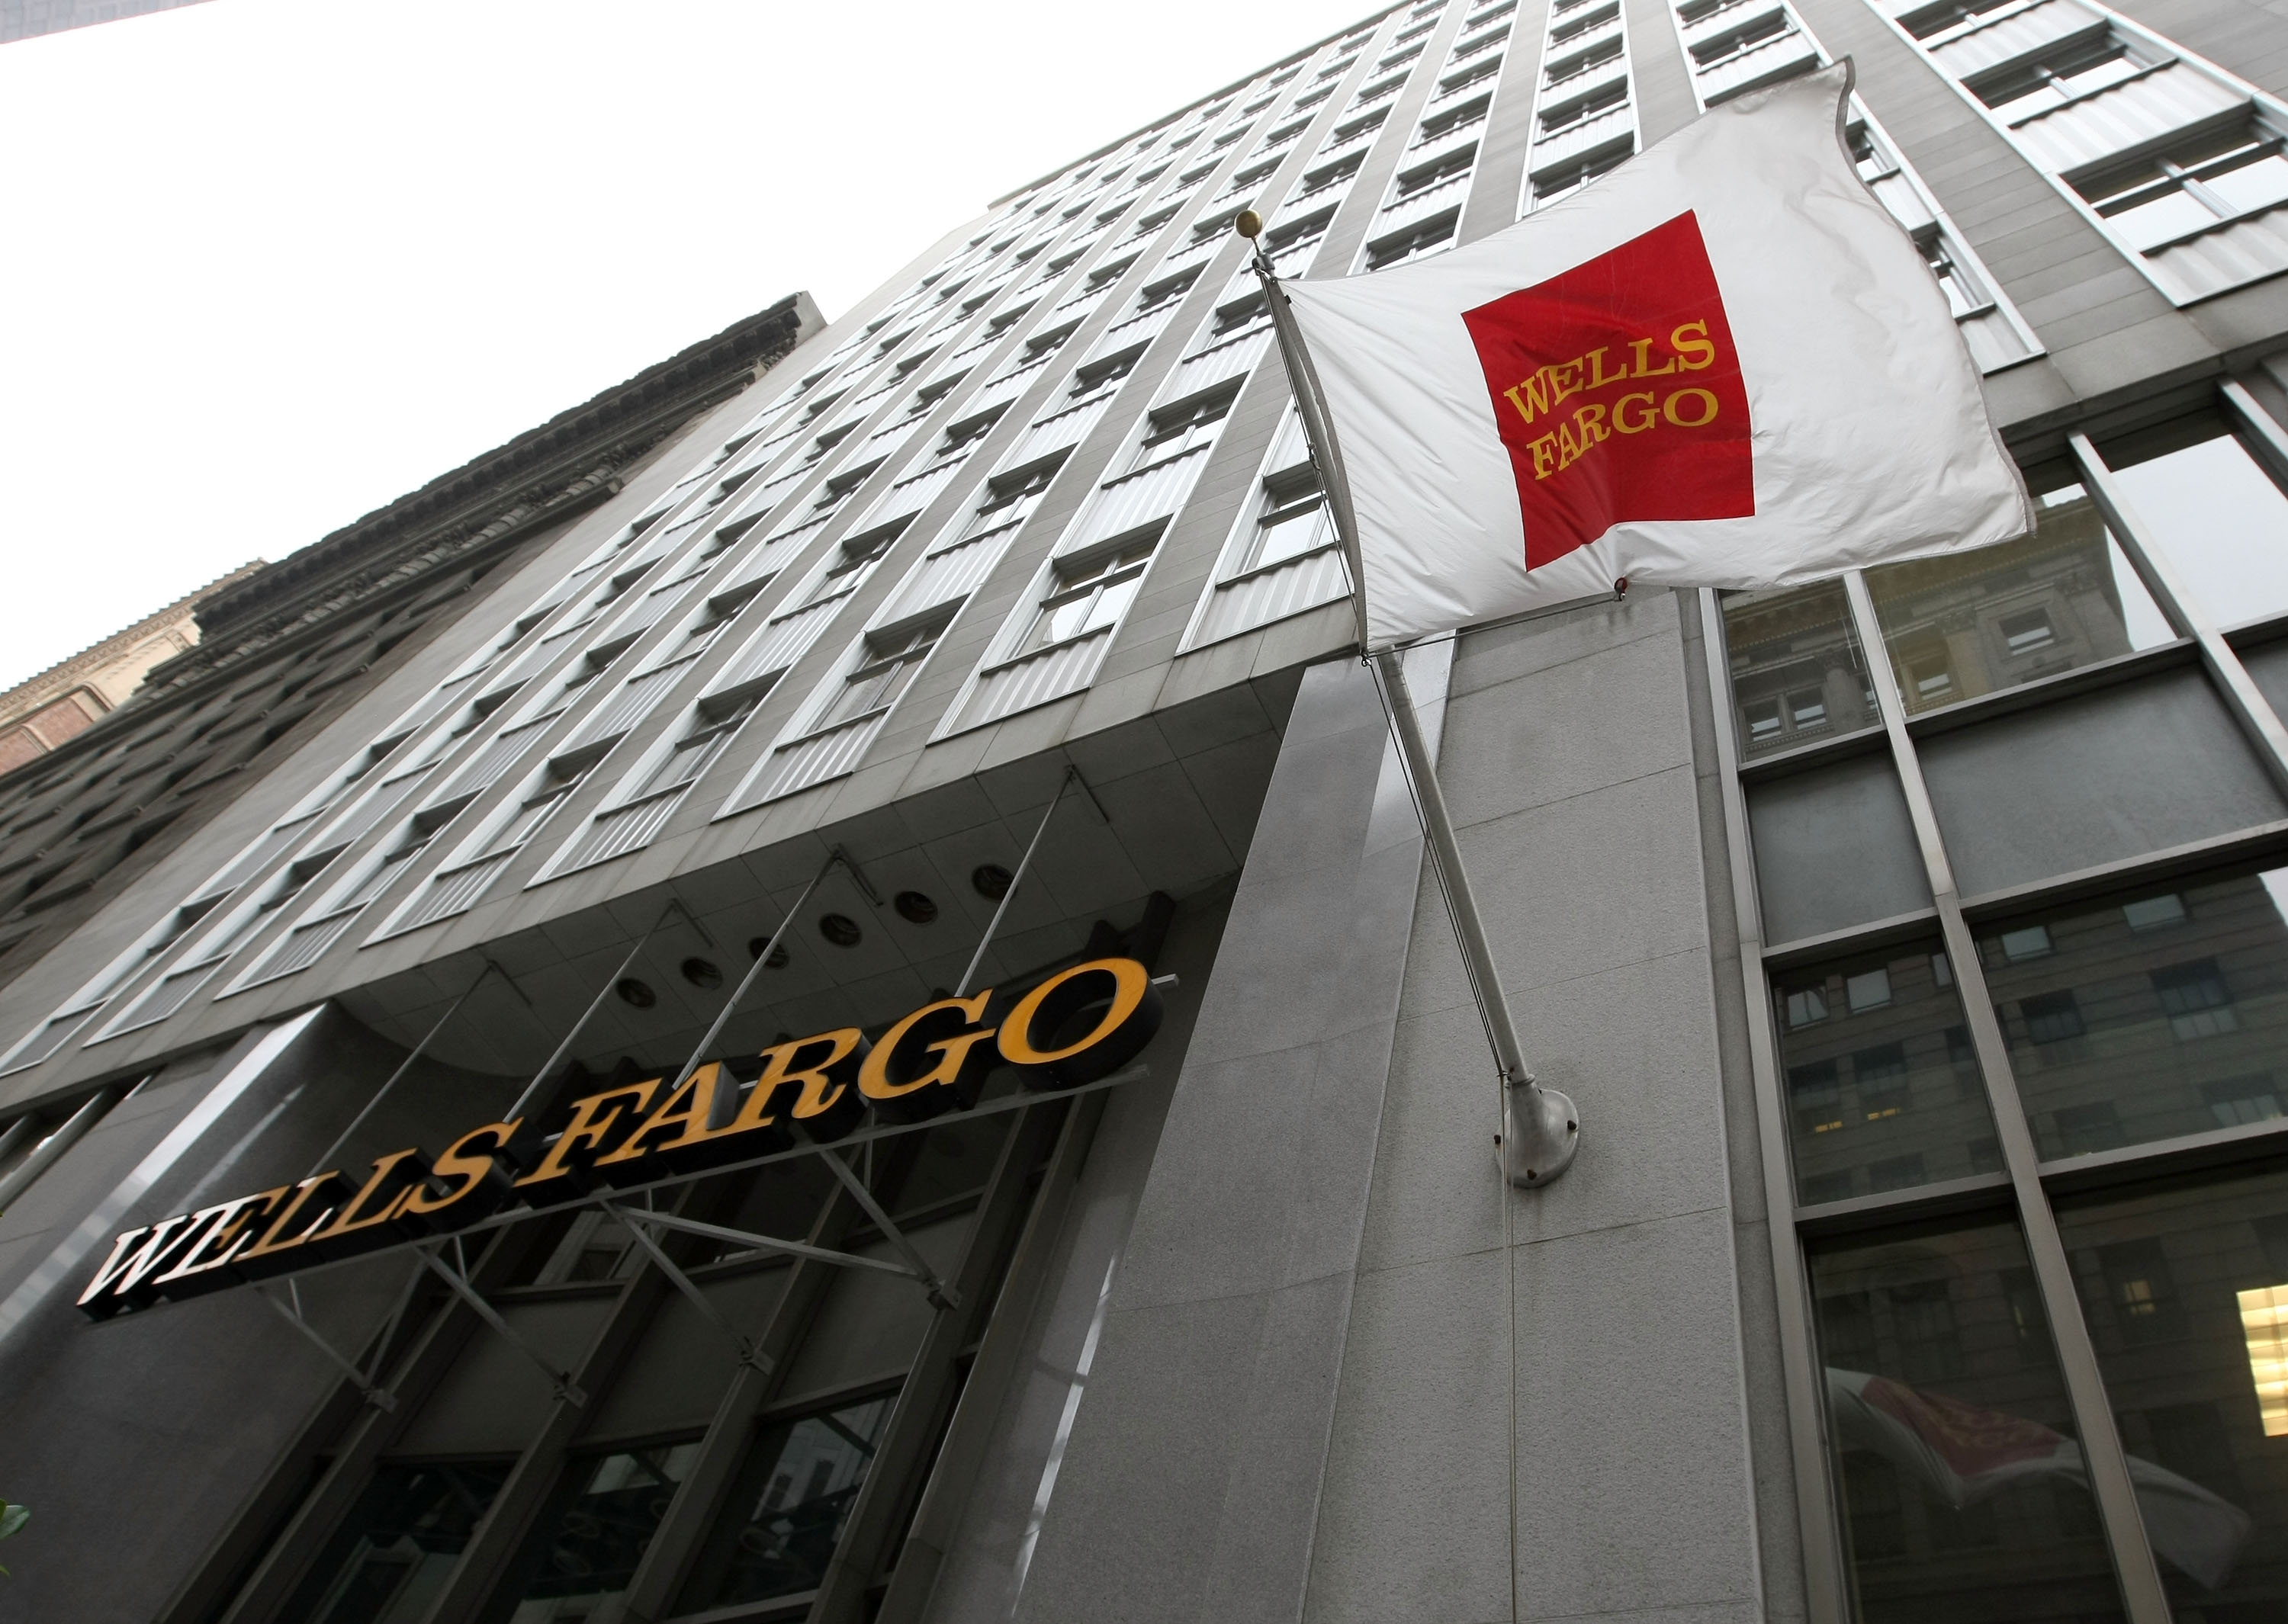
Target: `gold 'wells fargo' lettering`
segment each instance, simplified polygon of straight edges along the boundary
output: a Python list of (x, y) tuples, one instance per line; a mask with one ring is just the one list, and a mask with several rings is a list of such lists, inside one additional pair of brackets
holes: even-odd
[(1573, 395), (1704, 370), (1714, 364), (1717, 349), (1704, 320), (1674, 326), (1656, 365), (1656, 337), (1639, 337), (1620, 345), (1600, 345), (1568, 361), (1541, 365), (1531, 376), (1503, 392), (1528, 425), (1548, 425), (1528, 443), (1537, 480), (1557, 474), (1613, 435), (1635, 435), (1665, 426), (1688, 429), (1708, 426), (1718, 419), (1720, 406), (1714, 392), (1695, 385), (1656, 385), (1585, 403), (1567, 413), (1560, 410)]
[(886, 1124), (915, 1123), (976, 1105), (989, 1070), (1006, 1063), (1028, 1090), (1069, 1089), (1106, 1077), (1134, 1058), (1158, 1031), (1164, 1005), (1148, 970), (1136, 959), (1106, 956), (1066, 967), (1013, 997), (988, 989), (971, 997), (938, 999), (893, 1023), (875, 1042), (851, 1026), (772, 1045), (740, 1071), (756, 1075), (743, 1089), (731, 1063), (710, 1061), (677, 1081), (669, 1074), (622, 1081), (569, 1101), (546, 1132), (529, 1119), (490, 1122), (466, 1132), (433, 1158), (410, 1146), (377, 1158), (362, 1179), (329, 1171), (122, 1233), (77, 1301), (83, 1312), (99, 1319), (164, 1298), (178, 1299), (468, 1227), (520, 1201), (540, 1208), (614, 1188), (656, 1182), (786, 1151), (801, 1137), (822, 1145), (848, 1137), (870, 1113)]

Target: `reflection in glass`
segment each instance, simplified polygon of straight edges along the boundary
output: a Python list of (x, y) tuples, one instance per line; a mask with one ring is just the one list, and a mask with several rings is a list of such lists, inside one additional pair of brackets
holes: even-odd
[(1905, 706), (1909, 713), (1956, 702), (2173, 639), (2173, 633), (2111, 539), (2093, 503), (2075, 485), (2038, 498), (2037, 530), (2019, 542), (1869, 570), (1867, 580)]
[(2093, 1624), (2122, 1616), (2049, 1331), (2020, 1234), (2009, 1221), (1953, 1219), (1814, 1246), (1809, 1257), (1830, 1414), (1829, 1442), (1857, 1618), (1864, 1624), (1940, 1624), (1940, 1620), (2009, 1620), (2011, 1624)]
[(548, 1624), (589, 1618), (604, 1598), (623, 1594), (698, 1453), (697, 1442), (686, 1441), (576, 1459), (568, 1471), (552, 1506), (538, 1518), (503, 1584), (480, 1618), (483, 1624)]
[(2107, 1390), (2139, 1487), (2139, 1499), (2176, 1619), (2217, 1624), (2288, 1617), (2288, 1372), (2283, 1364), (2280, 1307), (2288, 1301), (2288, 1174), (2274, 1169), (2229, 1177), (2197, 1176), (2143, 1185), (2129, 1196), (2061, 1201), (2058, 1214)]
[(505, 1463), (381, 1465), (353, 1509), (326, 1543), (283, 1616), (316, 1624), (412, 1624), (425, 1616), (508, 1474)]
[(711, 1533), (679, 1605), (687, 1612), (806, 1592), (817, 1588), (853, 1503), (862, 1484), (895, 1397), (887, 1395), (764, 1429), (749, 1454)]
[(1799, 1202), (1814, 1205), (1999, 1169), (2001, 1161), (1980, 1074), (1949, 964), (1934, 940), (1775, 973), (1775, 1007)]
[(1753, 756), (1874, 726), (1879, 715), (1861, 652), (1851, 630), (1845, 590), (1839, 581), (1804, 588), (1724, 595), (1723, 612), (1740, 745), (1743, 756)]
[(2223, 434), (2116, 471), (2137, 518), (2173, 563), (2192, 595), (2216, 623), (2230, 625), (2288, 609), (2288, 497), (2284, 495), (2236, 438)]
[(1981, 931), (1981, 952), (2038, 1150), (2046, 1161), (2282, 1118), (2288, 1097), (2279, 1051), (2288, 1030), (2288, 869), (2262, 873), (2244, 869), (2142, 886)]

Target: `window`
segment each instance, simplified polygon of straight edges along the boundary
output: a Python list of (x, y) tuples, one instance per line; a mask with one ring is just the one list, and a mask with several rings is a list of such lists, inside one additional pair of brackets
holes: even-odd
[(818, 722), (818, 728), (830, 727), (893, 705), (917, 675), (944, 628), (941, 622), (889, 635), (869, 634), (862, 642), (859, 666), (849, 673)]
[(814, 1590), (822, 1577), (886, 1427), (893, 1400), (886, 1395), (764, 1429), (750, 1450), (676, 1606), (677, 1612), (691, 1612)]
[[(1807, 588), (1727, 594), (1723, 602), (1742, 752), (1750, 756), (1770, 753), (1815, 738), (1857, 732), (1878, 722), (1877, 705), (1850, 623), (1840, 583), (1823, 583)], [(1816, 710), (1805, 700), (1816, 696)]]
[(679, 1486), (698, 1458), (698, 1442), (683, 1441), (574, 1458), (551, 1501), (536, 1519), (483, 1616), (489, 1620), (528, 1624), (587, 1619), (604, 1598), (624, 1595)]
[[(2049, 1620), (2117, 1617), (2114, 1580), (2085, 1482), (2070, 1470), (1998, 1469), (1926, 1444), (1931, 1438), (2007, 1439), (2014, 1462), (2071, 1455), (2072, 1412), (2046, 1325), (2018, 1320), (2012, 1287), (2030, 1268), (2024, 1244), (2014, 1223), (1950, 1218), (1814, 1244), (1807, 1259), (1829, 1423), (1825, 1430), (1842, 1517), (1852, 1589), (1868, 1620), (1952, 1617), (1970, 1609)], [(1911, 1172), (1911, 1165), (1881, 1168), (1879, 1177)]]
[(2186, 1520), (2173, 1529), (2149, 1517), (2163, 1581), (2177, 1617), (2266, 1611), (2288, 1580), (2288, 1501), (2277, 1477), (2278, 1440), (2288, 1434), (2288, 1251), (2283, 1245), (2288, 1179), (2275, 1170), (2141, 1184), (2128, 1196), (2085, 1196), (2059, 1202), (2058, 1220), (2088, 1318), (2095, 1354), (2120, 1422), (2123, 1444), (2140, 1479), (2173, 1474), (2173, 1497)]
[(1243, 558), (1242, 570), (1263, 568), (1335, 544), (1336, 539), (1332, 518), (1315, 466), (1306, 463), (1267, 477), (1252, 543)]
[(658, 764), (638, 778), (623, 798), (629, 802), (684, 788), (697, 780), (721, 755), (760, 701), (761, 693), (750, 693), (737, 700), (729, 709), (710, 715), (703, 711), (687, 733)]
[(1144, 436), (1132, 462), (1132, 470), (1166, 461), (1212, 443), (1235, 399), (1236, 388), (1227, 387), (1167, 408), (1153, 411), (1148, 417)]
[(2031, 59), (2022, 58), (1992, 73), (1972, 76), (1964, 83), (1980, 99), (2006, 120), (2018, 122), (2130, 77), (2149, 64), (2125, 42), (2103, 27), (2051, 46)]
[(1021, 654), (1045, 648), (1100, 630), (1116, 622), (1135, 594), (1157, 541), (1149, 540), (1069, 560), (1053, 561), (1050, 566), (1048, 590), (1041, 599), (1035, 622), (1017, 650)]
[(1472, 142), (1415, 169), (1402, 172), (1397, 177), (1394, 192), (1394, 202), (1406, 200), (1428, 191), (1456, 177), (1466, 175), (1474, 165), (1477, 151), (1476, 143)]
[(897, 537), (897, 530), (892, 528), (844, 542), (829, 566), (812, 585), (799, 607), (808, 607), (854, 590), (863, 578), (865, 568), (885, 556)]
[(2239, 1030), (2232, 999), (2215, 958), (2152, 970), (2153, 987), (2175, 1037), (2186, 1041), (2219, 1036)]
[[(1608, 4), (1591, 12), (1559, 25), (1551, 31), (1550, 43), (1553, 47), (1567, 44), (1586, 34), (1611, 24), (1617, 20), (1619, 13), (1617, 4)], [(1696, 16), (1685, 15), (1685, 20), (1690, 22), (1699, 20)], [(1683, 14), (1690, 8), (1680, 8), (1680, 15)], [(1560, 6), (1561, 14), (1567, 8)]]
[(1704, 73), (1749, 51), (1752, 48), (1794, 31), (1792, 23), (1784, 11), (1776, 10), (1690, 47), (1696, 72)]
[(1876, 950), (1774, 974), (1773, 994), (1781, 1062), (1788, 1080), (1791, 1150), (1799, 1201), (1810, 1205), (1815, 1189), (1857, 1193), (1894, 1187), (1912, 1166), (1916, 1183), (1965, 1177), (1978, 1170), (1979, 1145), (1992, 1137), (1992, 1124), (1958, 991), (1939, 972), (1935, 942)]
[(981, 412), (948, 426), (931, 454), (933, 462), (966, 453), (986, 436), (997, 424), (1006, 406), (1005, 402), (989, 410)]
[(550, 764), (544, 771), (539, 781), (483, 845), (476, 857), (492, 857), (518, 850), (585, 778), (595, 758), (585, 760)]
[(2037, 529), (2022, 541), (1956, 556), (1877, 567), (1867, 574), (1868, 583), (1909, 713), (1982, 695), (2173, 640), (2173, 635), (2084, 490), (2075, 484), (2037, 497)]
[(1532, 180), (1533, 200), (1535, 207), (1549, 204), (1578, 191), (1631, 156), (1633, 150), (1633, 136), (1625, 136), (1613, 144), (1560, 167), (1536, 172)]
[(1032, 502), (1046, 490), (1061, 464), (1061, 460), (1037, 464), (1014, 476), (990, 479), (969, 528), (973, 534), (1018, 521), (1030, 512)]
[(411, 1624), (426, 1612), (507, 1477), (507, 1462), (385, 1464), (377, 1467), (371, 1480), (323, 1546), (285, 1612), (286, 1617), (367, 1624)]
[(2218, 622), (2231, 624), (2288, 610), (2288, 499), (2237, 438), (2216, 432), (2190, 445), (2133, 460), (2118, 459), (2115, 472), (2138, 518), (2177, 568), (2186, 585)]
[(1569, 129), (1589, 118), (1628, 102), (1629, 84), (1625, 78), (1598, 88), (1585, 95), (1557, 103), (1544, 111), (1538, 120), (1540, 134), (1546, 136)]
[(2040, 919), (1982, 929), (1989, 986), (2012, 1037), (2036, 1050), (2013, 1067), (2040, 1154), (2046, 1158), (2165, 1139), (2268, 1118), (2282, 1022), (2270, 990), (2288, 970), (2288, 928), (2274, 893), (2288, 874), (2243, 866), (2209, 873), (2157, 897), (2148, 884), (2126, 893), (2062, 905)]
[(1442, 211), (1433, 218), (1368, 244), (1364, 268), (1370, 271), (1384, 269), (1436, 251), (1450, 242), (1458, 226), (1458, 210)]
[(1363, 154), (1356, 154), (1307, 173), (1292, 202), (1297, 202), (1348, 181), (1358, 171)]
[(2252, 120), (2229, 131), (2196, 137), (2165, 151), (2078, 178), (2076, 188), (2117, 233), (2139, 251), (2151, 251), (2232, 221), (2288, 203), (2288, 156), (2283, 156), (2283, 137), (2261, 120)]

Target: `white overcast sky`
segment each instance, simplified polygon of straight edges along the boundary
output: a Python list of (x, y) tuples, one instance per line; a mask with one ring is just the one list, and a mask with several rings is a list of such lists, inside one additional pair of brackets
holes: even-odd
[(835, 315), (993, 197), (1372, 11), (1371, 0), (1179, 0), (1110, 5), (1047, 0), (793, 4), (785, 0), (211, 0), (206, 4), (0, 46), (0, 687), (16, 682), (251, 558), (277, 558), (798, 288)]

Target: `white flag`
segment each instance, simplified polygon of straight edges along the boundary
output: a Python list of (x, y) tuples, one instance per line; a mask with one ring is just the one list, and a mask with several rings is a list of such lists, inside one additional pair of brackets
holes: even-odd
[(1812, 581), (1858, 565), (1991, 544), (2024, 534), (2033, 519), (2021, 478), (1986, 416), (1979, 382), (1942, 290), (1919, 252), (1858, 176), (1841, 136), (1851, 73), (1847, 62), (1720, 107), (1585, 189), (1490, 236), (1426, 262), (1343, 280), (1284, 283), (1323, 389), (1356, 518), (1370, 643), (1377, 646), (1609, 590), (1617, 578), (1670, 586), (1770, 587)]

